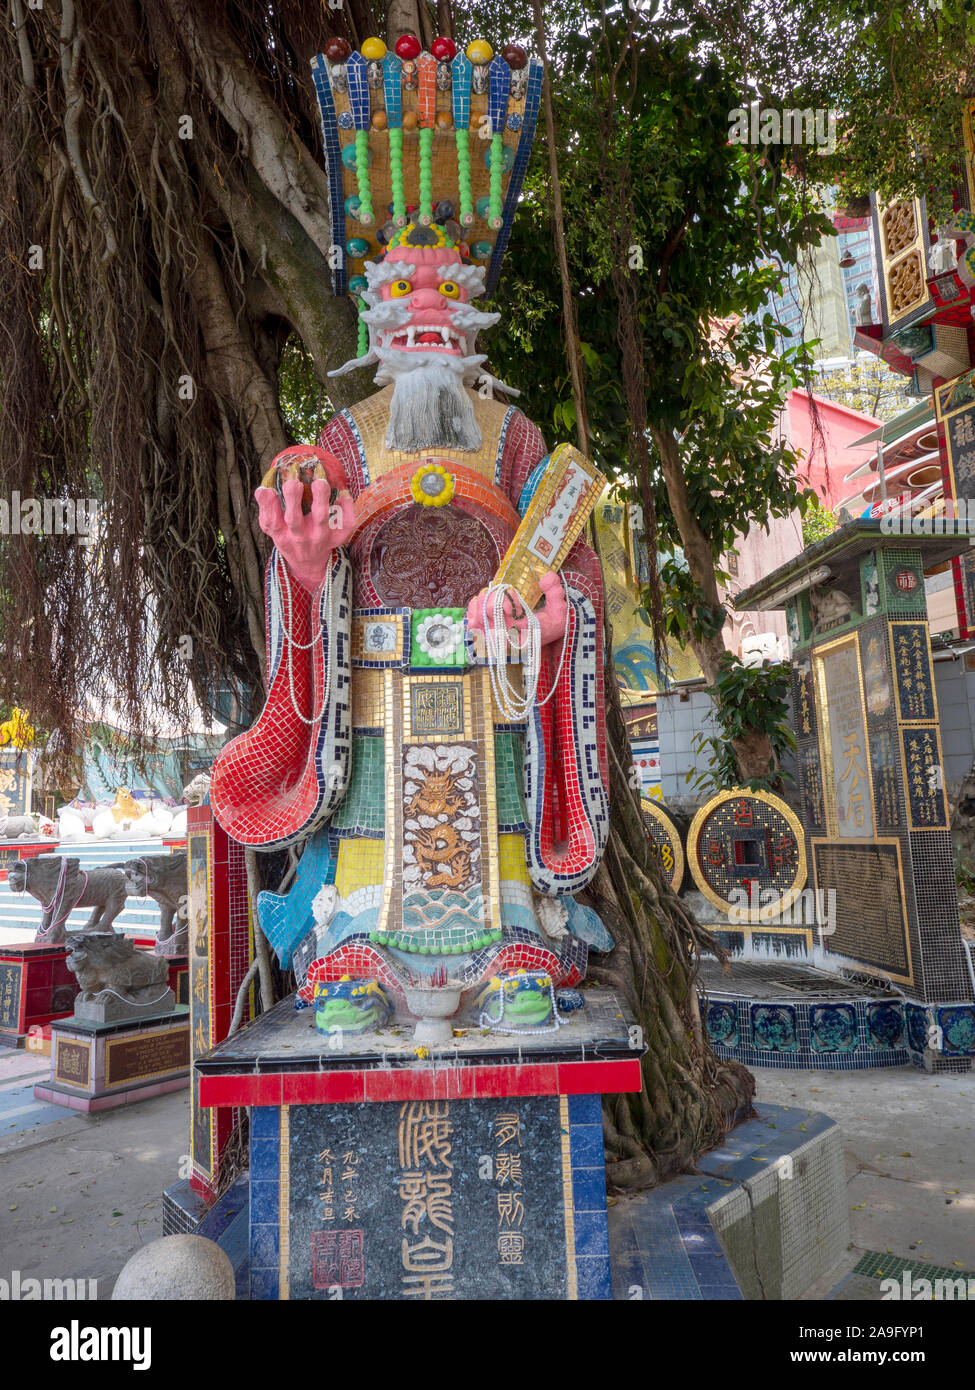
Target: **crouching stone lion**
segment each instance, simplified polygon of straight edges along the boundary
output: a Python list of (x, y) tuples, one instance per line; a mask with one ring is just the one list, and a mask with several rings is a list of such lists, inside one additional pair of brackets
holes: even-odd
[(175, 1004), (175, 995), (168, 985), (168, 963), (164, 958), (136, 949), (131, 939), (115, 933), (85, 932), (70, 934), (69, 943), (71, 948), (66, 960), (67, 967), (76, 975), (81, 991), (75, 1000), (75, 1018), (101, 1022), (171, 1012)]

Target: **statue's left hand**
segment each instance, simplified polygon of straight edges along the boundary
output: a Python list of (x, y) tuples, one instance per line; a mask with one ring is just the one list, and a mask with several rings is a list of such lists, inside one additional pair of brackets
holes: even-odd
[(284, 504), (283, 510), (276, 490), (265, 487), (256, 488), (255, 495), (259, 508), (259, 524), (285, 559), (296, 577), (309, 592), (314, 592), (325, 576), (334, 551), (346, 542), (355, 529), (354, 501), (347, 492), (340, 493), (330, 506), (330, 483), (319, 478), (311, 483), (311, 511), (305, 515), (302, 508), (305, 486), (299, 479), (286, 479), (282, 485)]

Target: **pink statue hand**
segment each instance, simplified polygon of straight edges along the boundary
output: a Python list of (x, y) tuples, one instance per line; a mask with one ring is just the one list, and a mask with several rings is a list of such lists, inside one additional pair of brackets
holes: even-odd
[[(562, 583), (557, 573), (549, 572), (541, 576), (540, 584), (545, 600), (544, 605), (535, 614), (538, 621), (542, 646), (563, 639), (566, 627), (567, 605)], [(482, 590), (468, 604), (467, 621), (470, 631), (485, 633), (486, 627), (492, 628), (493, 599), (488, 603), (486, 615), (484, 596), (486, 591)], [(528, 621), (523, 608), (519, 605), (517, 616), (510, 595), (506, 595), (503, 604), (503, 619), (506, 629), (514, 628), (520, 633), (522, 642)]]
[(284, 509), (275, 490), (261, 486), (254, 492), (259, 508), (259, 525), (287, 562), (294, 575), (309, 592), (313, 592), (325, 577), (333, 552), (347, 541), (355, 528), (354, 502), (347, 492), (340, 493), (330, 506), (330, 483), (319, 478), (311, 483), (311, 511), (306, 515), (301, 511), (305, 485), (298, 479), (288, 479), (283, 482)]

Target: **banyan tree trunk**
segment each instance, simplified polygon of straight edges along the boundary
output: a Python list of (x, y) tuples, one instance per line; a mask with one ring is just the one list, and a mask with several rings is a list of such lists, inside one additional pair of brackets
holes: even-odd
[(613, 1189), (636, 1191), (695, 1168), (696, 1158), (719, 1142), (739, 1114), (749, 1110), (755, 1087), (754, 1078), (741, 1064), (716, 1057), (706, 1038), (695, 984), (701, 948), (718, 949), (711, 936), (697, 925), (663, 877), (649, 848), (636, 793), (631, 786), (632, 758), (611, 657), (606, 674), (606, 710), (612, 816), (609, 840), (602, 864), (586, 896), (615, 938), (615, 951), (590, 966), (590, 982), (612, 987), (636, 1020), (635, 1045), (647, 1047), (642, 1059), (643, 1089), (638, 1093), (605, 1096), (603, 1110), (608, 1182)]

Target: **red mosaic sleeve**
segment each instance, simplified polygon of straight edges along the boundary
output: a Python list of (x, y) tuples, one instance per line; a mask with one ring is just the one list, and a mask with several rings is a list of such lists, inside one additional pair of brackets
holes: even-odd
[(498, 482), (516, 507), (528, 477), (535, 466), (548, 452), (542, 433), (521, 411), (515, 410), (508, 421), (503, 445)]

